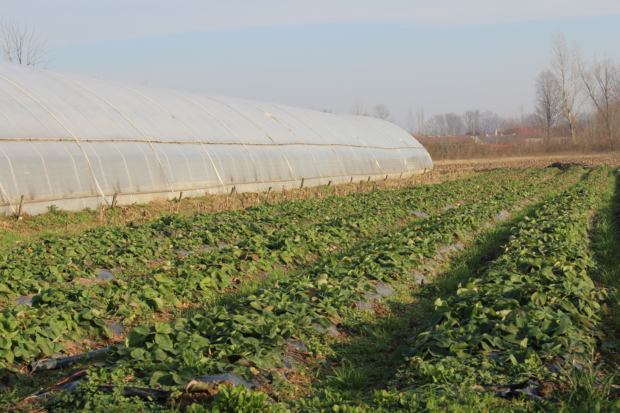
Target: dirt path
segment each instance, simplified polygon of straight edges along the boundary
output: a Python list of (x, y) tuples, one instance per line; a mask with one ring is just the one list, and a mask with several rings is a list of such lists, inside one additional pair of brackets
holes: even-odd
[(620, 164), (620, 152), (609, 153), (589, 154), (588, 155), (580, 154), (547, 155), (543, 156), (494, 158), (480, 159), (450, 160), (442, 160), (434, 161), (435, 170), (439, 172), (448, 172), (458, 170), (482, 170), (506, 167), (511, 168), (536, 167), (543, 167), (555, 162), (570, 163), (577, 163), (587, 165), (599, 165), (604, 164), (616, 166)]

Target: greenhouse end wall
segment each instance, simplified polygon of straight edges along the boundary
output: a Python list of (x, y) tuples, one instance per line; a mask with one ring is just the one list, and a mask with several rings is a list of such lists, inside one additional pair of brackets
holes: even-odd
[(415, 138), (394, 124), (373, 118), (332, 114), (268, 103), (150, 88), (63, 74), (10, 64), (0, 64), (0, 213), (15, 214), (21, 203), (23, 212), (34, 214), (45, 212), (52, 205), (68, 210), (79, 210), (111, 203), (114, 196), (120, 204), (144, 203), (152, 200), (178, 197), (220, 193), (276, 190), (304, 186), (411, 176), (433, 168), (429, 154)]

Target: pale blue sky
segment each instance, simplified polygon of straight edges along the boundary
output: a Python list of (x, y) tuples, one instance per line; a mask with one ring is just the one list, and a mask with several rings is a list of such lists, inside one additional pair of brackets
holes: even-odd
[(382, 103), (388, 106), (399, 123), (405, 123), (407, 111), (423, 107), (428, 114), (448, 111), (461, 112), (469, 108), (490, 109), (507, 116), (519, 114), (520, 106), (530, 110), (533, 102), (535, 75), (548, 64), (551, 41), (554, 35), (562, 32), (570, 43), (577, 43), (584, 56), (608, 56), (620, 62), (620, 0), (527, 0), (517, 1), (481, 0), (460, 1), (450, 0), (421, 1), (411, 0), (216, 0), (107, 0), (92, 1), (68, 0), (0, 0), (1, 16), (35, 27), (48, 44), (48, 68), (161, 86), (258, 99), (314, 108), (326, 108), (346, 112), (356, 104), (372, 105)]

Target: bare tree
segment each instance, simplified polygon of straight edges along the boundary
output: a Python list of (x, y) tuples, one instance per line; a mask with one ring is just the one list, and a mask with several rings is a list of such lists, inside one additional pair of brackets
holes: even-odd
[(425, 117), (425, 113), (423, 108), (419, 108), (416, 110), (416, 114), (417, 134), (421, 135), (426, 134), (426, 130), (425, 128), (426, 124)]
[(552, 49), (553, 55), (552, 65), (554, 73), (560, 85), (562, 111), (568, 125), (572, 143), (576, 142), (576, 109), (579, 90), (579, 83), (577, 73), (575, 54), (568, 51), (566, 41), (563, 36), (558, 36), (554, 41)]
[(452, 113), (446, 113), (445, 118), (446, 124), (448, 131), (447, 131), (449, 135), (455, 136), (463, 134), (464, 128), (464, 124), (462, 118), (458, 114)]
[(352, 108), (352, 112), (354, 115), (363, 116), (369, 116), (368, 110), (364, 104), (356, 103)]
[(562, 94), (560, 84), (555, 75), (550, 70), (546, 70), (540, 73), (536, 81), (536, 113), (542, 122), (544, 128), (547, 141), (550, 139), (550, 131), (556, 123), (559, 117), (562, 113)]
[(0, 22), (0, 46), (5, 61), (20, 64), (34, 66), (43, 63), (44, 55), (44, 43), (32, 28), (9, 21)]
[(422, 108), (417, 108), (414, 113), (413, 109), (409, 109), (407, 116), (407, 127), (409, 132), (413, 135), (424, 135), (425, 126), (425, 122), (424, 109)]
[(467, 132), (473, 136), (477, 136), (480, 130), (479, 126), (480, 120), (480, 110), (469, 110), (464, 113), (463, 118)]
[(604, 124), (606, 137), (611, 144), (614, 138), (613, 123), (614, 107), (618, 100), (617, 92), (620, 87), (620, 75), (618, 67), (609, 59), (601, 61), (594, 61), (590, 69), (583, 64), (580, 64), (579, 69), (580, 76), (585, 90), (593, 105)]
[(417, 127), (415, 117), (413, 112), (411, 108), (407, 111), (406, 124), (406, 129), (409, 133), (413, 135), (417, 133)]
[(523, 120), (522, 127), (528, 128), (532, 128), (532, 129), (540, 127), (540, 118), (537, 113), (531, 112), (533, 113), (526, 113)]
[(390, 116), (390, 111), (385, 105), (381, 104), (375, 106), (373, 112), (372, 116), (379, 119), (385, 120), (389, 120)]
[(443, 136), (447, 135), (447, 127), (446, 120), (444, 115), (434, 115), (426, 122), (425, 126), (425, 130), (430, 134), (434, 136)]
[(480, 114), (480, 118), (479, 123), (480, 131), (489, 134), (497, 134), (499, 128), (502, 122), (502, 118), (494, 112), (486, 110)]

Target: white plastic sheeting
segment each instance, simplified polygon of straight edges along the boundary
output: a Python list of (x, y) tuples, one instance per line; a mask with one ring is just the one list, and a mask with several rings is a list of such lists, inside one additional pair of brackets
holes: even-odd
[(426, 150), (407, 132), (388, 122), (366, 117), (337, 115), (279, 105), (151, 88), (67, 75), (10, 64), (0, 64), (0, 213), (14, 213), (22, 202), (24, 212), (33, 214), (43, 212), (51, 205), (72, 210), (95, 207), (110, 202), (115, 195), (119, 205), (178, 196), (181, 191), (186, 196), (237, 191), (262, 191), (305, 186), (412, 175), (432, 168), (432, 161)]

